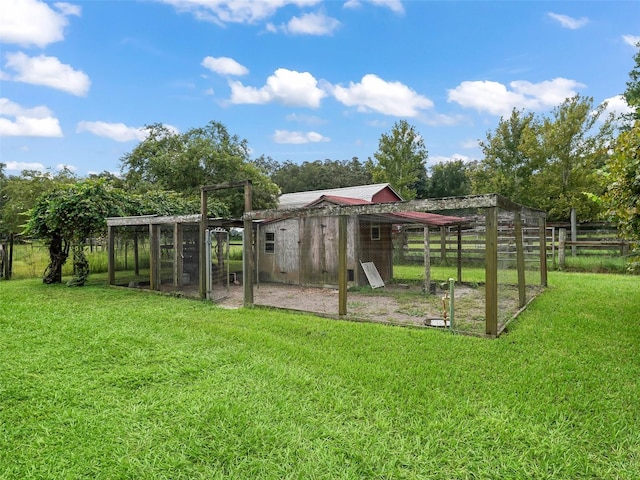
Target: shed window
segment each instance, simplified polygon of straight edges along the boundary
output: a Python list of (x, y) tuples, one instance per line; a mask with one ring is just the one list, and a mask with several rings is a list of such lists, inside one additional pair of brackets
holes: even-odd
[(265, 232), (265, 250), (264, 250), (266, 254), (274, 254), (275, 252), (275, 233), (273, 232)]
[(380, 240), (380, 225), (376, 224), (372, 224), (371, 227), (371, 240)]

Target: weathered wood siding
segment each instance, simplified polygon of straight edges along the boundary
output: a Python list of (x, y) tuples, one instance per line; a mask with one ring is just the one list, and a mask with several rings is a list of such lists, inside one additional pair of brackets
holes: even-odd
[[(272, 281), (276, 282), (297, 284), (300, 280), (299, 273), (299, 234), (298, 219), (286, 219), (276, 222), (272, 222), (260, 228), (258, 243), (259, 252), (258, 256), (259, 272), (259, 279), (262, 281)], [(274, 253), (266, 253), (265, 248), (267, 233), (274, 233)]]
[[(305, 217), (271, 222), (261, 227), (259, 237), (259, 277), (261, 281), (288, 283), (307, 285), (338, 285), (338, 217)], [(347, 268), (353, 272), (348, 278), (353, 278), (352, 282), (356, 280), (358, 264), (356, 258), (358, 228), (355, 217), (349, 217), (347, 224)], [(274, 253), (265, 253), (266, 232), (274, 233), (275, 249)]]
[[(377, 240), (372, 239), (371, 230), (372, 224), (367, 222), (360, 222), (360, 256), (359, 261), (364, 262), (373, 262), (375, 265), (383, 281), (388, 283), (393, 277), (393, 257), (392, 228), (392, 224), (373, 224), (379, 227), (380, 234), (380, 238)], [(368, 285), (368, 281), (360, 265), (358, 265), (359, 272), (358, 279), (358, 284), (362, 286)]]

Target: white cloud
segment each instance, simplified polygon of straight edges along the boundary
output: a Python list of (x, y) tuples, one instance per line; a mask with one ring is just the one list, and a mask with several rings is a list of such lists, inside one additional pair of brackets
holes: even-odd
[(314, 35), (318, 36), (327, 35), (332, 35), (334, 31), (338, 28), (340, 22), (334, 18), (326, 16), (322, 13), (310, 13), (302, 15), (301, 17), (292, 17), (283, 29), (288, 33), (296, 35)]
[(281, 130), (276, 130), (273, 136), (274, 142), (281, 144), (301, 144), (323, 142), (327, 142), (331, 139), (313, 131), (309, 132), (305, 132)]
[(67, 17), (71, 15), (80, 16), (80, 7), (66, 3), (57, 3), (53, 5), (58, 11), (53, 10), (49, 4), (36, 0), (2, 0), (2, 15), (0, 15), (0, 42), (15, 44), (27, 47), (33, 46), (44, 47), (51, 43), (57, 42), (64, 39), (64, 29), (69, 23)]
[(607, 103), (607, 106), (600, 118), (604, 120), (609, 114), (613, 113), (616, 117), (623, 114), (629, 114), (634, 110), (626, 102), (625, 98), (621, 94), (616, 96), (605, 99), (602, 103)]
[(53, 117), (51, 112), (46, 106), (40, 106), (32, 108), (25, 108), (20, 105), (5, 98), (0, 98), (0, 137), (5, 136), (51, 137), (61, 137), (63, 136), (58, 119)]
[(640, 36), (636, 35), (622, 35), (624, 42), (634, 47), (639, 43), (640, 43)]
[(248, 74), (250, 72), (247, 68), (231, 58), (227, 57), (214, 57), (208, 56), (203, 59), (201, 65), (204, 67), (212, 71), (221, 75), (227, 75), (240, 76)]
[(333, 93), (336, 99), (347, 106), (355, 106), (360, 112), (374, 111), (389, 115), (401, 117), (416, 117), (422, 109), (433, 108), (433, 101), (419, 94), (400, 82), (388, 82), (372, 74), (366, 74), (359, 83), (350, 82), (349, 87), (338, 85), (333, 88)]
[(572, 30), (578, 29), (584, 26), (589, 22), (588, 18), (584, 17), (577, 19), (566, 15), (558, 14), (552, 12), (548, 12), (547, 15), (554, 20), (560, 23), (563, 28), (573, 29)]
[(279, 9), (287, 6), (308, 7), (319, 4), (322, 0), (254, 0), (248, 1), (226, 0), (156, 0), (176, 7), (179, 12), (188, 12), (194, 15), (196, 19), (220, 24), (233, 23), (243, 23), (254, 24), (271, 17)]
[(20, 172), (24, 170), (34, 170), (43, 172), (47, 169), (42, 163), (28, 162), (17, 162), (11, 161), (13, 162), (6, 162), (6, 171), (16, 171)]
[(35, 57), (30, 57), (21, 52), (7, 54), (7, 60), (6, 67), (14, 70), (16, 74), (9, 77), (11, 80), (36, 85), (42, 85), (68, 92), (78, 96), (85, 96), (88, 92), (91, 83), (89, 78), (84, 72), (75, 70), (70, 66), (62, 63), (55, 57), (49, 57), (42, 55)]
[(508, 115), (515, 108), (521, 108), (533, 110), (557, 106), (567, 98), (577, 95), (576, 89), (585, 86), (576, 81), (562, 78), (557, 78), (549, 81), (544, 81), (536, 84), (526, 81), (515, 81), (510, 83), (511, 90), (501, 83), (490, 81), (465, 81), (455, 88), (448, 91), (448, 101), (457, 103), (464, 107), (496, 115)]
[(309, 72), (299, 72), (280, 68), (275, 71), (267, 80), (265, 85), (260, 88), (245, 86), (240, 81), (228, 81), (231, 89), (231, 103), (238, 104), (264, 104), (274, 102), (280, 103), (284, 105), (314, 108), (319, 107), (321, 100), (327, 95), (325, 91), (318, 87), (318, 82)]
[[(402, 4), (401, 0), (363, 0), (376, 6), (384, 7), (388, 8), (394, 12), (400, 14), (404, 14), (404, 8)], [(347, 0), (342, 7), (347, 8), (358, 8), (362, 6), (362, 0)]]
[[(128, 126), (123, 123), (113, 123), (98, 121), (82, 121), (78, 123), (76, 130), (77, 133), (87, 132), (119, 142), (138, 141), (143, 141), (148, 137), (148, 133), (145, 127), (132, 127)], [(176, 127), (164, 124), (164, 126), (172, 133), (176, 134), (180, 132)]]
[(461, 148), (470, 149), (474, 149), (479, 147), (479, 140), (477, 139), (467, 139), (463, 141), (462, 141), (460, 145)]

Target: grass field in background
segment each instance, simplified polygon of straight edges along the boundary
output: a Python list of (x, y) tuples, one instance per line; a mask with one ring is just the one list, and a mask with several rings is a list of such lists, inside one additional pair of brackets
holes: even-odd
[(640, 277), (552, 272), (547, 289), (498, 341), (452, 335), (446, 332), (344, 322), (263, 309), (224, 310), (208, 303), (168, 297), (142, 291), (92, 286), (77, 288), (43, 285), (36, 279), (0, 283), (0, 478), (328, 478), (460, 478), (640, 479), (640, 356)]

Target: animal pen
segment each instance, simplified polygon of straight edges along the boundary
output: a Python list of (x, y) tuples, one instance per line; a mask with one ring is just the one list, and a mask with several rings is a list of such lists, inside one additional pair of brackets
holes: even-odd
[[(250, 255), (256, 265), (254, 289), (258, 292), (266, 285), (287, 285), (293, 302), (267, 301), (267, 305), (319, 312), (306, 305), (311, 303), (312, 287), (330, 289), (338, 294), (332, 298), (334, 307), (321, 313), (340, 318), (417, 325), (447, 326), (454, 331), (497, 337), (507, 325), (547, 283), (545, 220), (545, 212), (517, 204), (497, 194), (483, 195), (365, 205), (330, 205), (248, 212), (242, 218), (252, 220), (256, 226), (256, 248), (254, 253), (246, 243), (244, 257)], [(408, 251), (419, 251), (424, 268), (418, 295), (408, 301), (410, 286), (393, 274)], [(400, 305), (375, 312), (367, 311), (363, 306), (384, 295), (383, 289), (363, 292), (362, 285), (379, 286), (381, 279), (389, 296), (401, 297)], [(410, 232), (422, 229), (421, 246), (402, 249), (403, 240), (394, 239), (394, 232)], [(452, 280), (432, 278), (432, 263), (453, 265)], [(467, 272), (477, 271), (480, 267), (484, 274), (480, 281), (468, 277)], [(255, 300), (244, 304), (262, 304), (259, 292)], [(449, 285), (454, 285), (453, 292), (449, 293)]]
[[(545, 213), (515, 203), (496, 194), (359, 205), (319, 205), (301, 208), (254, 211), (247, 208), (241, 221), (203, 218), (202, 214), (170, 217), (150, 216), (108, 219), (109, 267), (109, 284), (156, 290), (215, 301), (228, 306), (264, 306), (292, 309), (338, 318), (417, 326), (445, 326), (454, 331), (497, 338), (507, 325), (547, 284)], [(234, 267), (229, 259), (228, 228), (244, 225), (242, 264)], [(408, 281), (402, 275), (403, 268), (412, 263), (419, 276)]]
[(201, 214), (177, 216), (158, 216), (154, 215), (108, 218), (108, 281), (110, 285), (144, 288), (195, 297), (200, 295), (200, 256), (203, 251), (206, 263), (205, 281), (203, 287), (206, 299), (213, 300), (221, 300), (228, 295), (230, 285), (233, 279), (230, 266), (228, 226), (234, 226), (234, 222), (221, 219), (207, 219), (203, 245), (200, 240)]

